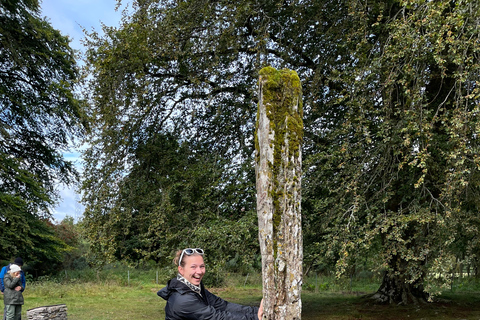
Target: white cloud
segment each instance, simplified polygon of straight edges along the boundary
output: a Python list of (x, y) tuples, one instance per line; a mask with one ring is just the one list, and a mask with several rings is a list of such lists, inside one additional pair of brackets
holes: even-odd
[(74, 187), (67, 187), (63, 185), (60, 191), (60, 196), (62, 197), (62, 201), (60, 203), (53, 211), (53, 218), (57, 223), (63, 220), (67, 216), (73, 217), (77, 222), (83, 213), (83, 206), (79, 203), (80, 197), (75, 191)]

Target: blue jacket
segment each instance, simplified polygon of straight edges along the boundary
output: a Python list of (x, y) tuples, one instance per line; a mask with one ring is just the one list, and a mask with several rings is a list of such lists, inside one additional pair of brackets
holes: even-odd
[[(4, 292), (5, 288), (4, 281), (5, 274), (10, 270), (10, 265), (12, 264), (7, 264), (9, 265), (5, 266), (1, 269), (0, 276), (0, 291), (3, 292)], [(26, 284), (26, 279), (23, 270), (21, 272), (21, 284), (20, 284), (22, 287), (21, 293), (22, 292), (25, 290)]]
[(225, 301), (211, 293), (204, 288), (203, 283), (201, 283), (201, 295), (191, 290), (188, 286), (174, 278), (168, 282), (166, 287), (157, 292), (158, 295), (167, 301), (165, 309), (166, 320), (201, 320), (205, 319), (214, 320), (258, 320), (258, 307), (245, 306)]

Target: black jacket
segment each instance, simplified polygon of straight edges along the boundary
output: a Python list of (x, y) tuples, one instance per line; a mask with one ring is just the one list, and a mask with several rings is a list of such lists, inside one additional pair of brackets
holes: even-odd
[(206, 319), (211, 320), (258, 320), (258, 307), (246, 306), (228, 302), (216, 296), (205, 289), (203, 283), (200, 284), (201, 288), (201, 296), (193, 291), (186, 285), (174, 278), (168, 282), (167, 286), (157, 292), (157, 295), (168, 301), (165, 308), (166, 320), (202, 320)]

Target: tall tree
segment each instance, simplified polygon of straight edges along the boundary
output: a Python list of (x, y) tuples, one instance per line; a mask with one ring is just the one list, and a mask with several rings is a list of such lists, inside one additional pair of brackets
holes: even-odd
[[(206, 150), (215, 157), (222, 173), (216, 184), (224, 196), (211, 211), (222, 210), (222, 216), (232, 220), (221, 222), (226, 225), (237, 225), (231, 221), (245, 218), (249, 222), (255, 216), (254, 205), (253, 142), (255, 117), (256, 85), (260, 68), (269, 64), (280, 68), (292, 66), (303, 78), (309, 77), (305, 85), (314, 89), (320, 80), (312, 76), (312, 71), (319, 68), (318, 48), (330, 46), (321, 31), (328, 26), (319, 19), (339, 15), (336, 3), (323, 4), (314, 1), (268, 2), (246, 1), (232, 3), (228, 1), (185, 1), (180, 3), (148, 0), (136, 3), (134, 14), (124, 17), (124, 24), (119, 28), (104, 28), (105, 36), (100, 37), (94, 32), (87, 39), (88, 70), (92, 76), (91, 87), (92, 115), (97, 129), (88, 141), (92, 147), (85, 154), (87, 166), (84, 184), (87, 225), (99, 248), (115, 246), (111, 233), (113, 229), (103, 227), (103, 221), (109, 221), (116, 215), (112, 209), (118, 203), (125, 176), (130, 172), (139, 154), (135, 151), (140, 142), (147, 136), (171, 134), (180, 141), (187, 141), (192, 149)], [(258, 244), (253, 240), (250, 244), (258, 251)], [(319, 98), (316, 91), (310, 97)], [(181, 211), (175, 209), (174, 213), (181, 215)], [(168, 229), (158, 229), (160, 234)], [(301, 17), (301, 23), (294, 22)]]
[[(96, 132), (90, 140), (92, 147), (86, 154), (87, 164), (85, 185), (87, 214), (99, 246), (109, 246), (113, 239), (101, 222), (117, 217), (111, 209), (118, 205), (125, 178), (139, 159), (137, 149), (150, 136), (172, 134), (179, 144), (186, 142), (194, 159), (208, 156), (202, 150), (223, 161), (216, 169), (221, 171), (216, 190), (235, 190), (234, 196), (221, 205), (222, 217), (252, 217), (240, 210), (229, 210), (240, 202), (252, 214), (253, 164), (253, 133), (257, 72), (264, 66), (294, 69), (303, 85), (305, 137), (304, 221), (306, 261), (313, 264), (320, 254), (336, 264), (340, 275), (364, 252), (375, 252), (380, 267), (387, 270), (379, 296), (380, 300), (408, 302), (426, 298), (424, 280), (433, 271), (444, 267), (461, 240), (470, 244), (466, 250), (472, 254), (477, 247), (472, 236), (477, 228), (477, 183), (478, 33), (479, 7), (472, 1), (411, 1), (387, 0), (368, 3), (354, 0), (334, 1), (300, 0), (280, 1), (227, 1), (189, 0), (180, 2), (145, 0), (138, 1), (135, 12), (125, 19), (121, 29), (107, 28), (105, 37), (90, 35), (88, 58), (92, 76), (91, 88)], [(458, 233), (465, 227), (472, 231), (469, 240)], [(239, 178), (242, 185), (233, 183)], [(172, 213), (181, 214), (176, 208)]]
[[(238, 71), (254, 74), (253, 57), (237, 52), (234, 57), (215, 55), (216, 48), (224, 42), (225, 50), (232, 52), (231, 44), (238, 45), (227, 35), (218, 37), (202, 28), (202, 19), (209, 21), (219, 10), (199, 1), (173, 7), (146, 1), (138, 4), (137, 10), (120, 29), (105, 29), (106, 35), (103, 39), (92, 33), (89, 40), (88, 65), (93, 75), (91, 87), (93, 105), (92, 112), (97, 130), (89, 141), (91, 148), (84, 153), (87, 164), (84, 184), (86, 209), (85, 224), (100, 250), (109, 250), (111, 257), (132, 259), (142, 257), (164, 262), (177, 246), (192, 245), (192, 241), (214, 248), (220, 262), (235, 256), (239, 249), (245, 246), (255, 248), (242, 257), (252, 263), (257, 248), (254, 203), (254, 168), (252, 164), (254, 117), (252, 107), (254, 78), (237, 78)], [(125, 234), (138, 245), (143, 238), (137, 257), (126, 248), (127, 242), (118, 240), (117, 235)], [(212, 234), (226, 235), (227, 245), (212, 238)], [(102, 221), (119, 222), (114, 228)], [(244, 234), (249, 241), (246, 245), (239, 235)]]
[[(78, 75), (74, 54), (68, 43), (68, 38), (63, 36), (45, 20), (40, 18), (38, 0), (11, 0), (0, 2), (0, 174), (0, 236), (1, 256), (6, 259), (16, 254), (30, 253), (34, 255), (36, 239), (41, 238), (45, 228), (35, 228), (36, 223), (41, 226), (41, 220), (50, 218), (51, 207), (59, 197), (55, 187), (60, 183), (72, 183), (75, 178), (75, 170), (72, 164), (64, 159), (62, 153), (66, 149), (73, 138), (82, 134), (86, 127), (85, 119), (80, 101), (75, 97), (74, 88)], [(49, 239), (50, 231), (43, 236), (44, 240)]]
[(431, 275), (450, 269), (456, 242), (463, 241), (462, 228), (477, 230), (479, 181), (478, 176), (479, 146), (477, 142), (479, 97), (479, 28), (480, 9), (477, 3), (460, 1), (387, 1), (366, 7), (360, 3), (352, 3), (351, 17), (356, 20), (357, 28), (348, 34), (356, 46), (351, 55), (353, 63), (337, 71), (343, 90), (336, 92), (335, 100), (320, 119), (322, 139), (311, 157), (310, 196), (319, 195), (311, 203), (324, 230), (323, 240), (334, 245), (329, 250), (335, 257), (340, 273), (368, 250), (378, 252), (382, 268), (386, 269), (383, 282), (376, 295), (380, 301), (409, 303), (427, 299), (426, 291), (434, 293)]

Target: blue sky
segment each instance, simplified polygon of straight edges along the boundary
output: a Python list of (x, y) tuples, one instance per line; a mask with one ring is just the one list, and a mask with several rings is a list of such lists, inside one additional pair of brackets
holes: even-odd
[[(61, 31), (63, 35), (68, 35), (72, 40), (71, 46), (75, 49), (83, 50), (80, 40), (84, 37), (82, 29), (85, 28), (88, 32), (94, 29), (99, 32), (101, 31), (101, 23), (110, 26), (118, 26), (121, 18), (121, 10), (115, 11), (117, 0), (42, 0), (41, 4), (42, 12), (42, 16), (46, 16), (53, 26), (53, 27)], [(122, 9), (125, 5), (129, 5), (130, 0), (122, 0)]]
[[(117, 0), (43, 0), (41, 3), (41, 16), (46, 17), (53, 27), (59, 30), (64, 35), (68, 35), (72, 41), (70, 45), (74, 49), (84, 52), (81, 41), (84, 37), (83, 29), (90, 31), (94, 30), (101, 33), (101, 27), (102, 23), (108, 26), (119, 26), (121, 17), (121, 9), (115, 10)], [(60, 186), (60, 194), (62, 198), (61, 202), (55, 209), (53, 213), (53, 218), (59, 222), (67, 215), (76, 218), (83, 212), (83, 207), (77, 203), (79, 197), (73, 188), (68, 188)], [(64, 154), (66, 159), (75, 162), (80, 168), (79, 154), (76, 150)], [(131, 3), (127, 0), (121, 2), (123, 8)]]

